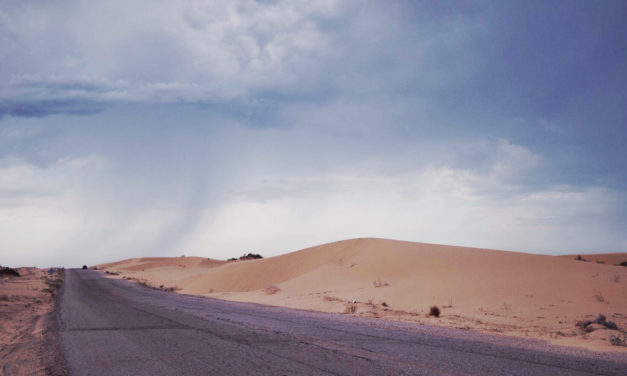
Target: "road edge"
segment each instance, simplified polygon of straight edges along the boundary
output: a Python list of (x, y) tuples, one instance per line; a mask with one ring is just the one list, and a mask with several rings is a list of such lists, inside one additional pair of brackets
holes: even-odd
[(61, 347), (60, 332), (59, 306), (65, 287), (65, 270), (63, 270), (62, 278), (63, 282), (62, 286), (58, 291), (54, 301), (52, 311), (45, 314), (43, 322), (43, 353), (44, 371), (46, 376), (68, 376), (69, 374), (66, 360)]

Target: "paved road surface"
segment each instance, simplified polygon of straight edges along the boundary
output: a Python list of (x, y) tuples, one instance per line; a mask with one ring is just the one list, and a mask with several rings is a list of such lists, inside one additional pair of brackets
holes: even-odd
[(166, 293), (121, 280), (109, 279), (94, 271), (67, 270), (59, 311), (61, 344), (71, 375), (178, 375), (492, 375), (627, 375), (627, 363), (597, 359), (578, 350), (557, 349), (527, 341), (480, 334), (465, 331), (286, 309)]

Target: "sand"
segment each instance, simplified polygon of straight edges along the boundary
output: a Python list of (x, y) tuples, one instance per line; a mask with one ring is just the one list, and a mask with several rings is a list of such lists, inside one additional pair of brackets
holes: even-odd
[[(624, 334), (593, 323), (584, 330), (576, 322), (596, 319), (601, 313), (621, 329), (627, 329), (627, 268), (613, 265), (614, 261), (602, 263), (576, 261), (573, 256), (560, 257), (370, 238), (360, 238), (330, 243), (266, 259), (228, 262), (195, 257), (133, 259), (96, 266), (115, 277), (136, 280), (151, 286), (184, 293), (237, 301), (246, 301), (295, 308), (398, 320), (546, 340), (558, 345), (579, 346), (598, 351), (627, 351), (627, 347), (611, 346), (610, 338)], [(426, 317), (432, 305), (437, 305), (441, 311), (440, 318)], [(611, 260), (627, 260), (627, 254), (614, 254)]]
[(44, 375), (45, 371), (44, 326), (44, 316), (54, 308), (53, 294), (55, 294), (60, 282), (52, 286), (46, 283), (59, 277), (58, 273), (52, 276), (43, 270), (35, 268), (18, 268), (21, 277), (0, 277), (0, 375)]

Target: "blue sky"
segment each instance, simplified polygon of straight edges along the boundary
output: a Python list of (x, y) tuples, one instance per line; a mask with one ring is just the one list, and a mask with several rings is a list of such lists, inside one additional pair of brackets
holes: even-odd
[(251, 250), (269, 256), (339, 239), (369, 236), (550, 254), (627, 251), (626, 95), (627, 79), (627, 4), (623, 1), (404, 2), (400, 1), (116, 1), (5, 1), (0, 3), (0, 263), (12, 265), (84, 265), (143, 255), (172, 256), (183, 254), (225, 259)]

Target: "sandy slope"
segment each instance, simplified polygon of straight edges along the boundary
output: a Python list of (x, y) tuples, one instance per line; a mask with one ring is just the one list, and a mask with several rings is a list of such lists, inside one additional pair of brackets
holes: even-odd
[[(332, 312), (344, 312), (350, 305), (346, 302), (357, 301), (355, 314), (448, 326), (547, 339), (560, 344), (583, 346), (599, 350), (623, 350), (627, 349), (608, 345), (608, 337), (619, 333), (602, 328), (585, 334), (575, 325), (578, 320), (593, 319), (601, 312), (621, 328), (627, 328), (627, 268), (605, 264), (576, 261), (571, 258), (367, 238), (340, 241), (262, 260), (227, 262), (192, 257), (180, 258), (154, 258), (134, 259), (98, 266), (110, 271), (121, 273), (120, 277), (140, 279), (153, 286), (176, 287), (183, 293), (203, 295), (226, 299)], [(431, 305), (438, 305), (443, 311), (439, 319), (425, 317)]]
[(44, 352), (43, 321), (44, 315), (53, 309), (53, 296), (59, 284), (52, 286), (45, 283), (60, 277), (58, 271), (53, 277), (43, 270), (35, 268), (19, 268), (20, 277), (0, 277), (0, 375), (45, 375)]

